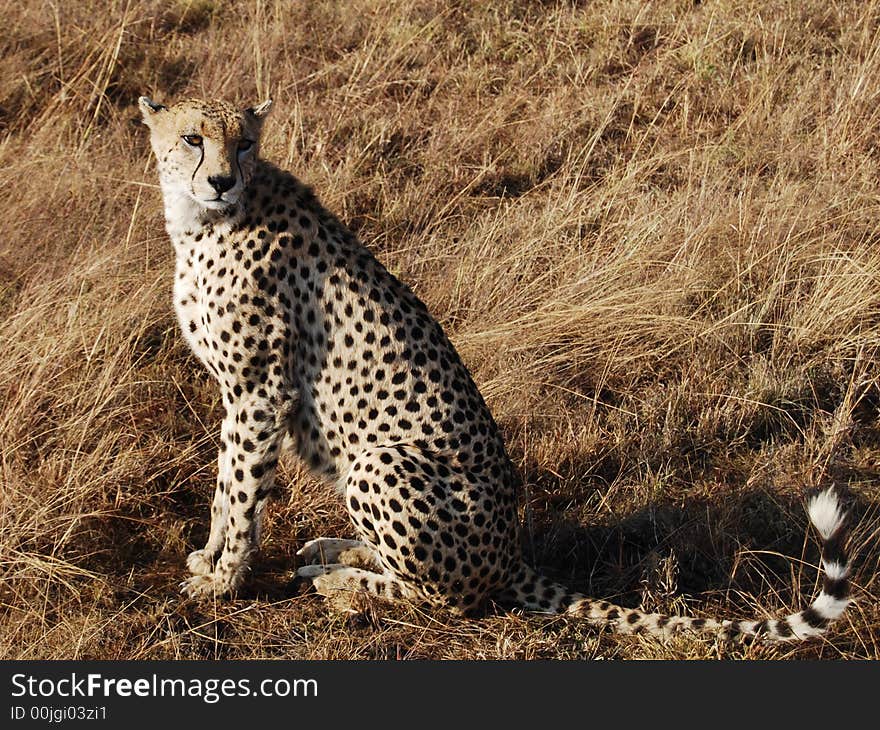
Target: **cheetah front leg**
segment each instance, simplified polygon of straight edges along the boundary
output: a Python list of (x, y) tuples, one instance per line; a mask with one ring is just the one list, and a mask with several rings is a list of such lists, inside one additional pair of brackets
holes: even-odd
[(229, 404), (221, 433), (221, 451), (218, 461), (220, 467), (212, 510), (212, 523), (209, 539), (205, 548), (190, 555), (188, 565), (192, 571), (208, 569), (184, 581), (181, 586), (184, 593), (193, 597), (220, 595), (234, 591), (244, 582), (251, 560), (258, 547), (262, 513), (271, 490), (286, 418), (285, 413), (269, 399), (247, 398)]
[(219, 557), (224, 544), (229, 513), (229, 497), (233, 474), (231, 458), (234, 453), (227, 446), (234, 438), (236, 424), (231, 411), (228, 410), (221, 425), (221, 444), (218, 456), (218, 470), (217, 481), (211, 508), (211, 519), (209, 536), (205, 548), (191, 552), (187, 559), (187, 566), (192, 575), (208, 575), (213, 573), (215, 562)]

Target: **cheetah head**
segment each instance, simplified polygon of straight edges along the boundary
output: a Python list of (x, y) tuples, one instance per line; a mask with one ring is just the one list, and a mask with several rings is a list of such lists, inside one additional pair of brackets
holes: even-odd
[(184, 202), (203, 210), (220, 210), (236, 203), (252, 177), (255, 168), (262, 124), (271, 106), (270, 100), (242, 111), (222, 101), (185, 100), (168, 107), (156, 103), (143, 95), (138, 99), (143, 121), (150, 130), (151, 145), (157, 159), (161, 186), (167, 204), (172, 200)]

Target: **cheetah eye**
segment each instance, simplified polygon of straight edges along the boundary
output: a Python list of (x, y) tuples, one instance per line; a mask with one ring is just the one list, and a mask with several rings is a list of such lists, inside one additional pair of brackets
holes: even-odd
[(182, 138), (187, 144), (193, 147), (201, 147), (203, 143), (203, 138), (199, 135), (183, 135)]
[(244, 152), (252, 148), (254, 144), (254, 141), (246, 139), (241, 139), (238, 144), (238, 152)]

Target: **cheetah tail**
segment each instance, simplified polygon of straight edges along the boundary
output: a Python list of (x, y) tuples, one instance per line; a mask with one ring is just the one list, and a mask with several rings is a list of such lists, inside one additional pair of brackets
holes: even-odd
[(796, 641), (822, 635), (833, 621), (841, 617), (849, 603), (849, 565), (844, 545), (847, 535), (844, 513), (834, 489), (830, 487), (810, 500), (807, 509), (810, 520), (820, 536), (822, 547), (823, 586), (820, 593), (808, 608), (780, 619), (720, 621), (713, 619), (676, 617), (623, 608), (604, 601), (595, 600), (574, 592), (524, 566), (517, 584), (511, 588), (514, 602), (529, 611), (549, 613), (564, 613), (584, 618), (592, 625), (610, 628), (617, 633), (644, 633), (664, 637), (683, 631), (702, 631), (715, 632), (723, 638), (759, 636), (770, 641)]

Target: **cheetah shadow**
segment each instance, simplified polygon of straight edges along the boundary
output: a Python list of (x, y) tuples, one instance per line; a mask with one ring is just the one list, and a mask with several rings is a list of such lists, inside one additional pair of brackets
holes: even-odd
[[(790, 606), (806, 606), (816, 577), (820, 553), (813, 531), (809, 529), (804, 500), (780, 497), (757, 489), (711, 501), (703, 497), (690, 500), (683, 506), (661, 499), (618, 519), (604, 519), (601, 523), (589, 525), (571, 520), (544, 502), (532, 506), (532, 532), (524, 531), (523, 545), (526, 558), (545, 575), (589, 596), (614, 601), (628, 608), (640, 607), (646, 590), (670, 599), (677, 596), (700, 603), (705, 596), (722, 596), (727, 607), (748, 617), (755, 606), (748, 598), (774, 596), (774, 604)], [(852, 526), (869, 506), (851, 498), (846, 500)], [(866, 558), (864, 546), (850, 558), (855, 567)]]

